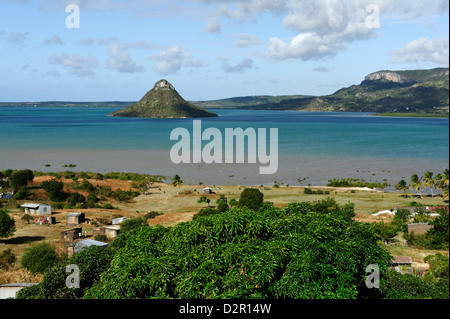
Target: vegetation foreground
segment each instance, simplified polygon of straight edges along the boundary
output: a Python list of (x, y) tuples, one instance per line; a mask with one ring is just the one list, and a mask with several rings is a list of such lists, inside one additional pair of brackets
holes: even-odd
[[(448, 208), (435, 210), (440, 214), (432, 220), (419, 204), (414, 217), (409, 210), (400, 210), (390, 223), (356, 221), (355, 203), (340, 204), (329, 193), (315, 200), (291, 202), (281, 207), (264, 200), (264, 194), (257, 188), (245, 188), (238, 198), (229, 199), (224, 195), (218, 196), (185, 194), (209, 205), (200, 209), (191, 220), (166, 227), (157, 224), (153, 226), (147, 221), (160, 213), (154, 212), (141, 216), (137, 214), (122, 223), (121, 232), (107, 247), (89, 247), (69, 258), (64, 254), (58, 254), (49, 242), (41, 242), (25, 249), (20, 260), (22, 267), (34, 274), (43, 274), (39, 284), (22, 289), (17, 293), (16, 299), (251, 299), (398, 299), (402, 298), (429, 299), (449, 299), (448, 259), (449, 219)], [(392, 269), (392, 255), (385, 245), (401, 233), (410, 245), (435, 250), (424, 259), (430, 266), (424, 275), (402, 274)], [(71, 186), (98, 195), (99, 202), (87, 199), (83, 204), (76, 199), (71, 203), (68, 199), (74, 197), (65, 185), (43, 183), (42, 188), (56, 200), (68, 200), (63, 206), (85, 209), (90, 205), (104, 207), (109, 198), (137, 196), (138, 191), (119, 192), (93, 186), (85, 180), (79, 183), (74, 175)], [(14, 221), (4, 209), (0, 214), (0, 239), (14, 235)], [(407, 235), (407, 223), (425, 221), (435, 226), (424, 235)], [(67, 265), (77, 265), (80, 270), (80, 288), (67, 288)], [(22, 188), (26, 194), (27, 180), (34, 180), (28, 172), (21, 172), (15, 183), (18, 194)], [(380, 271), (379, 288), (368, 285), (369, 268), (375, 265)], [(0, 268), (13, 263), (15, 258), (10, 249), (0, 251)], [(175, 176), (170, 187), (180, 190), (183, 182), (179, 176)], [(139, 189), (149, 181), (147, 175), (145, 181), (133, 180), (133, 186)], [(210, 206), (211, 198), (216, 198), (215, 206)], [(305, 192), (306, 196), (321, 196)], [(397, 197), (406, 199), (406, 193)], [(438, 250), (447, 252), (444, 257)]]

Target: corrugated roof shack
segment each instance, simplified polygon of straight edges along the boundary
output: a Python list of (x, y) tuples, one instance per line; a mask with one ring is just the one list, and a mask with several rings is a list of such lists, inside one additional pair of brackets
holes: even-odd
[(431, 225), (427, 223), (410, 223), (412, 224), (408, 224), (408, 235), (410, 235), (413, 233), (416, 235), (421, 235), (426, 233), (429, 229), (433, 228), (433, 225)]
[(401, 273), (403, 274), (408, 273), (412, 273), (412, 258), (408, 256), (394, 256), (394, 259), (390, 261), (392, 262), (392, 266), (396, 271)]
[(96, 246), (105, 247), (109, 245), (106, 243), (90, 239), (86, 239), (73, 243), (67, 245), (67, 249), (68, 257), (71, 257), (72, 255), (77, 253), (88, 247), (92, 246)]
[(24, 208), (24, 212), (27, 214), (36, 215), (51, 215), (52, 213), (51, 207), (50, 205), (35, 203), (25, 203), (20, 207)]
[(82, 228), (80, 227), (76, 227), (74, 228), (62, 231), (61, 234), (61, 240), (66, 241), (73, 241), (78, 239), (82, 237)]
[(85, 222), (85, 213), (70, 213), (67, 218), (67, 221), (68, 225), (77, 225)]
[(2, 299), (15, 298), (18, 291), (24, 288), (29, 286), (36, 285), (36, 283), (10, 283), (12, 284), (8, 284), (0, 285), (0, 299)]

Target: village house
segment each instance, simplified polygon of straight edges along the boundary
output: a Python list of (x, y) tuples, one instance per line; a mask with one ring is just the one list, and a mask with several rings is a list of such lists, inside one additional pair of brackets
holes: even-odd
[(27, 214), (36, 215), (51, 215), (52, 213), (51, 207), (50, 205), (35, 203), (25, 203), (20, 207), (24, 208), (24, 212)]
[(203, 189), (203, 193), (206, 194), (212, 194), (213, 192), (212, 188), (208, 187), (204, 188)]
[(70, 225), (77, 225), (81, 223), (85, 222), (85, 213), (70, 213), (67, 218), (67, 224)]
[(116, 237), (117, 237), (120, 232), (120, 225), (112, 225), (108, 226), (102, 226), (98, 227), (93, 230), (93, 235), (94, 237), (98, 235), (106, 235), (107, 238), (112, 239)]
[(66, 241), (73, 241), (82, 238), (82, 228), (80, 227), (76, 227), (71, 229), (65, 230), (62, 232), (61, 233), (61, 240)]

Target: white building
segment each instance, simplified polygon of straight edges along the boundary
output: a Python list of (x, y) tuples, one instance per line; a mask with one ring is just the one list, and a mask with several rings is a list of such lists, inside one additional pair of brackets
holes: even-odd
[(8, 284), (0, 285), (0, 299), (2, 299), (15, 298), (18, 291), (24, 288), (29, 286), (36, 285), (36, 283), (11, 283), (13, 284)]
[(40, 215), (50, 215), (52, 214), (51, 207), (50, 205), (34, 203), (26, 203), (20, 206), (25, 209), (25, 214)]

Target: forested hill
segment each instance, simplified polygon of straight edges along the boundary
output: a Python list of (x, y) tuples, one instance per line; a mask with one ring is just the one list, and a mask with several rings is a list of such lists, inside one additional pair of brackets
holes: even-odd
[(332, 112), (356, 112), (395, 113), (426, 113), (449, 114), (449, 68), (437, 68), (428, 70), (390, 71), (380, 71), (367, 75), (360, 84), (341, 89), (333, 94), (324, 96), (279, 96), (275, 97), (263, 96), (245, 97), (211, 101), (193, 102), (194, 104), (204, 107), (220, 107), (269, 110), (327, 111)]

